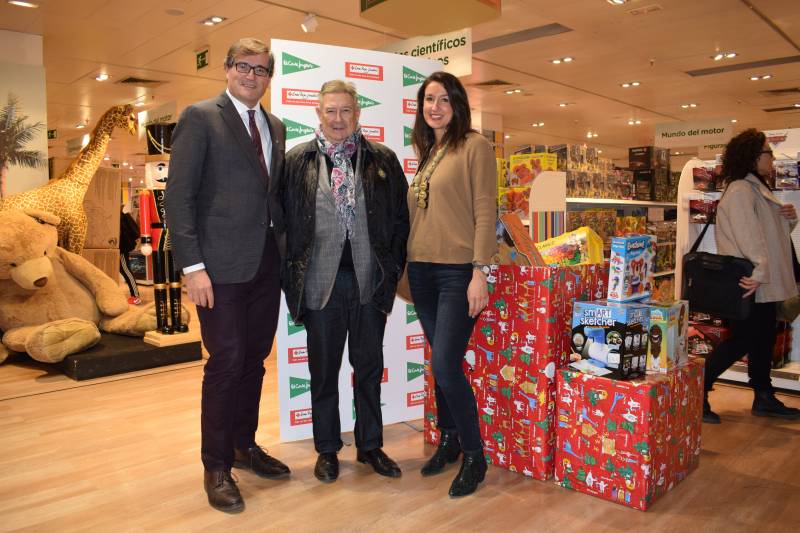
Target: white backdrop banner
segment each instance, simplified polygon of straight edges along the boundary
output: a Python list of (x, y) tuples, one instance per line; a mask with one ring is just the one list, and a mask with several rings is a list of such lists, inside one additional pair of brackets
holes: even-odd
[[(283, 40), (272, 40), (271, 48), (276, 60), (276, 73), (271, 85), (271, 111), (285, 123), (287, 128), (287, 151), (297, 144), (311, 140), (319, 122), (315, 112), (318, 91), (325, 81), (341, 79), (355, 83), (360, 99), (362, 133), (371, 140), (382, 143), (395, 151), (409, 179), (413, 177), (417, 162), (410, 141), (416, 110), (416, 93), (427, 75), (443, 68), (438, 61), (389, 53)], [(384, 425), (423, 417), (424, 384), (423, 371), (423, 335), (413, 307), (397, 298), (392, 314), (388, 317), (384, 343), (384, 367), (381, 398)], [(310, 390), (310, 380), (305, 330), (291, 321), (286, 303), (283, 297), (276, 339), (277, 344), (280, 421), (280, 437), (283, 442), (312, 437)], [(351, 431), (354, 425), (352, 370), (348, 362), (348, 352), (346, 347), (339, 379), (341, 431)]]

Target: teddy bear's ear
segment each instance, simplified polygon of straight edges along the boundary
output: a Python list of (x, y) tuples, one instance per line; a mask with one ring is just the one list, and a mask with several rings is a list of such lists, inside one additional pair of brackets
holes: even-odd
[(23, 209), (24, 213), (41, 223), (56, 226), (60, 223), (61, 219), (58, 216), (46, 211), (35, 209), (26, 208)]

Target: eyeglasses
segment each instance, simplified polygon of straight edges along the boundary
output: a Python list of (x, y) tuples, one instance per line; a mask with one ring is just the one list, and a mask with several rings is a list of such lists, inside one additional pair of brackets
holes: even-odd
[(261, 65), (252, 65), (243, 61), (235, 62), (234, 66), (237, 72), (245, 75), (249, 74), (252, 69), (256, 76), (265, 77), (270, 77), (270, 72), (268, 68)]
[(769, 149), (767, 150), (763, 150), (759, 153), (762, 154), (767, 154), (771, 157), (774, 157), (773, 150)]

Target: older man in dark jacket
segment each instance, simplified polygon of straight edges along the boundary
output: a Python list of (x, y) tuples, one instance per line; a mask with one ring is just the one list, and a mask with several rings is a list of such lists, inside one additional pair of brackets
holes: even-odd
[(315, 139), (295, 147), (286, 156), (285, 180), (281, 195), (285, 212), (287, 247), (282, 284), (293, 320), (304, 324), (307, 330), (314, 441), (319, 456), (315, 468), (315, 476), (325, 483), (337, 480), (339, 468), (337, 453), (342, 446), (339, 413), (338, 377), (346, 339), (348, 343), (350, 364), (354, 367), (355, 434), (358, 461), (370, 464), (378, 474), (399, 478), (401, 469), (382, 451), (382, 419), (380, 403), (380, 386), (383, 369), (383, 338), (387, 315), (392, 309), (398, 279), (404, 268), (409, 223), (406, 199), (407, 181), (395, 154), (387, 147), (365, 140), (358, 126), (360, 109), (353, 84), (335, 80), (324, 84), (320, 92), (317, 113), (321, 123)]

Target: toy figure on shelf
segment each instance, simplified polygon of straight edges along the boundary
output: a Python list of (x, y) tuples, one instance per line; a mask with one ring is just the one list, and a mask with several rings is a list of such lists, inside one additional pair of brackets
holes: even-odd
[[(168, 162), (146, 162), (145, 172), (146, 188), (140, 195), (140, 211), (141, 251), (143, 255), (152, 257), (153, 283), (157, 323), (157, 331), (162, 334), (185, 333), (189, 328), (181, 321), (181, 290), (180, 273), (172, 256), (168, 231), (165, 224), (165, 192), (168, 170)], [(167, 291), (167, 279), (169, 279), (169, 291)], [(169, 292), (169, 306), (168, 303), (167, 292)]]

